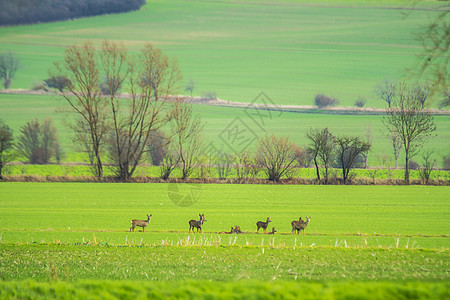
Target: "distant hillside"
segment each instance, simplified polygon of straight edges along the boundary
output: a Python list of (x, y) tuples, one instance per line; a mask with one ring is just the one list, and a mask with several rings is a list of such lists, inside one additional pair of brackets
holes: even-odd
[(125, 1), (121, 0), (13, 0), (0, 0), (0, 26), (26, 24), (57, 21), (90, 16), (114, 13), (126, 12), (140, 9), (141, 6), (145, 4), (145, 0), (129, 0)]

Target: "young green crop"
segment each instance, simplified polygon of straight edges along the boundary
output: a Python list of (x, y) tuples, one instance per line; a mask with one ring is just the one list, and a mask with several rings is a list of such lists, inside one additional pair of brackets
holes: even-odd
[[(212, 1), (158, 0), (149, 2), (140, 11), (43, 24), (0, 28), (0, 52), (13, 51), (21, 58), (22, 66), (12, 84), (12, 88), (31, 88), (36, 81), (41, 81), (49, 77), (48, 72), (54, 62), (62, 59), (65, 47), (75, 43), (79, 44), (89, 39), (98, 44), (105, 39), (121, 41), (134, 52), (146, 42), (150, 41), (178, 60), (186, 82), (195, 81), (194, 95), (200, 96), (208, 92), (215, 92), (219, 98), (235, 101), (250, 102), (263, 90), (278, 104), (311, 105), (316, 94), (322, 93), (339, 98), (342, 106), (352, 106), (359, 95), (367, 97), (369, 107), (384, 107), (384, 102), (375, 98), (374, 83), (387, 77), (404, 78), (409, 76), (405, 70), (413, 65), (422, 47), (416, 36), (435, 14), (434, 10), (439, 4), (433, 1), (420, 2), (406, 17), (404, 7), (411, 4), (404, 1), (343, 1), (339, 3), (330, 1), (318, 1), (317, 6), (308, 1), (278, 1), (269, 3), (257, 1)], [(180, 92), (188, 94), (181, 85)]]
[[(197, 245), (202, 237), (202, 244), (255, 246), (266, 245), (293, 247), (297, 246), (324, 245), (328, 246), (414, 248), (449, 248), (448, 233), (448, 216), (450, 209), (448, 194), (449, 187), (397, 186), (313, 186), (194, 184), (110, 184), (88, 183), (1, 183), (0, 212), (0, 237), (2, 242), (46, 242), (81, 243), (86, 242), (120, 244), (155, 245), (185, 243), (186, 239)], [(306, 236), (292, 236), (290, 222), (301, 217), (311, 216), (311, 222), (306, 229)], [(188, 235), (189, 220), (198, 218), (199, 213), (204, 213), (207, 220), (203, 227), (204, 235)], [(144, 219), (147, 213), (153, 216), (145, 232), (129, 233), (131, 219)], [(277, 228), (276, 236), (256, 235), (256, 221), (263, 221), (270, 216), (272, 221), (268, 229)], [(216, 235), (221, 231), (228, 231), (237, 224), (249, 235)]]
[(449, 277), (448, 270), (448, 250), (422, 251), (417, 250), (355, 249), (316, 247), (307, 247), (295, 249), (278, 248), (240, 247), (132, 247), (73, 245), (20, 245), (0, 244), (0, 252), (2, 259), (0, 266), (0, 273), (3, 280), (20, 280), (31, 279), (40, 281), (51, 280), (62, 280), (73, 281), (84, 279), (176, 281), (193, 279), (200, 280), (231, 281), (243, 279), (254, 279), (264, 281), (278, 280), (307, 281), (346, 280), (375, 280), (380, 281), (405, 280), (447, 281)]

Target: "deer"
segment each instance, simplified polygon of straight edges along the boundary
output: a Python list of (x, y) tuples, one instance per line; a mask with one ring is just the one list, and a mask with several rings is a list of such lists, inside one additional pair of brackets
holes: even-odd
[(243, 234), (245, 233), (241, 231), (240, 226), (236, 225), (235, 228), (235, 233), (238, 234)]
[(292, 230), (292, 234), (294, 234), (294, 232), (298, 226), (299, 227), (302, 223), (306, 223), (302, 220), (302, 217), (300, 217), (298, 221), (295, 220), (291, 222)]
[(274, 233), (278, 231), (274, 228), (276, 227), (273, 227), (271, 232), (266, 232), (265, 234), (273, 235), (276, 234)]
[(143, 232), (145, 232), (145, 226), (146, 228), (149, 224), (150, 220), (152, 216), (152, 214), (148, 215), (147, 216), (147, 220), (135, 220), (135, 219), (131, 221), (131, 224), (130, 233), (132, 229), (134, 233), (134, 231), (135, 227), (138, 226), (143, 228)]
[(205, 218), (204, 214), (199, 214), (200, 220), (196, 221), (197, 220), (190, 220), (189, 223), (190, 226), (189, 231), (190, 232), (192, 228), (192, 232), (194, 233), (194, 228), (197, 228), (197, 234), (200, 228), (201, 233), (202, 231), (202, 226), (205, 221), (208, 221)]
[(257, 233), (259, 233), (259, 229), (262, 228), (263, 228), (265, 234), (266, 232), (266, 230), (268, 226), (268, 223), (271, 222), (270, 217), (268, 217), (266, 222), (260, 221), (259, 221), (256, 223), (257, 227)]
[(235, 230), (232, 226), (230, 232), (226, 232), (224, 231), (218, 233), (220, 234), (231, 234), (235, 233)]
[(292, 227), (292, 232), (293, 234), (295, 229), (296, 230), (298, 235), (301, 229), (302, 230), (304, 235), (305, 233), (305, 229), (309, 223), (311, 218), (312, 217), (307, 217), (306, 220), (306, 222), (301, 223), (297, 221), (294, 221), (291, 223)]

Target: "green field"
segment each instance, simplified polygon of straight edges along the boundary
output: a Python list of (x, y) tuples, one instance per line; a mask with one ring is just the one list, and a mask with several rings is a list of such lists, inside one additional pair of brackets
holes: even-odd
[[(69, 243), (93, 241), (94, 235), (97, 243), (126, 244), (126, 240), (145, 245), (160, 245), (163, 240), (167, 243), (176, 243), (187, 238), (188, 224), (189, 219), (198, 217), (198, 213), (205, 213), (207, 219), (203, 243), (218, 243), (214, 232), (224, 231), (235, 225), (240, 225), (243, 231), (253, 234), (256, 230), (255, 222), (270, 217), (279, 234), (275, 235), (275, 242), (291, 246), (295, 245), (294, 237), (282, 234), (291, 232), (290, 222), (300, 216), (312, 215), (312, 219), (306, 236), (297, 238), (296, 244), (334, 246), (345, 238), (348, 246), (365, 246), (367, 242), (371, 246), (395, 246), (398, 237), (404, 249), (409, 239), (409, 247), (415, 242), (415, 247), (434, 248), (449, 248), (448, 231), (448, 215), (450, 211), (448, 187), (340, 186), (221, 185), (157, 184), (10, 183), (2, 183), (0, 225), (2, 242), (58, 242)], [(143, 218), (151, 212), (153, 216), (148, 234), (128, 233), (131, 218)], [(238, 235), (235, 244), (246, 245), (260, 245), (264, 236), (250, 235)], [(171, 193), (193, 195), (177, 207)], [(271, 236), (266, 236), (263, 244), (273, 244)], [(228, 236), (221, 241), (228, 245)]]
[(265, 2), (250, 0), (236, 2), (231, 0), (211, 1), (151, 0), (140, 11), (123, 14), (102, 16), (53, 23), (0, 28), (0, 51), (14, 51), (21, 58), (23, 68), (18, 72), (11, 88), (31, 88), (35, 82), (48, 78), (48, 71), (54, 61), (61, 60), (66, 45), (81, 43), (88, 39), (99, 45), (103, 39), (121, 41), (134, 52), (146, 42), (150, 41), (178, 60), (186, 82), (192, 79), (195, 83), (195, 96), (210, 91), (215, 92), (221, 99), (250, 102), (263, 90), (278, 104), (312, 105), (314, 95), (321, 92), (339, 98), (342, 106), (352, 106), (358, 96), (367, 97), (369, 107), (384, 107), (384, 101), (374, 99), (374, 83), (387, 78), (408, 78), (407, 69), (413, 66), (421, 49), (420, 42), (416, 40), (416, 35), (437, 14), (432, 10), (442, 5), (437, 1), (417, 2), (414, 10), (401, 9), (415, 4), (408, 1), (318, 1), (314, 2), (289, 0)]
[[(373, 140), (373, 145), (369, 160), (370, 165), (381, 166), (380, 157), (384, 155), (392, 156), (392, 147), (386, 136), (386, 130), (382, 122), (382, 116), (372, 115), (338, 115), (283, 112), (282, 114), (274, 112), (269, 113), (263, 112), (263, 119), (250, 117), (243, 108), (233, 108), (199, 105), (195, 105), (195, 111), (199, 113), (205, 124), (203, 133), (206, 144), (213, 143), (214, 147), (228, 153), (239, 151), (243, 147), (232, 138), (228, 138), (228, 128), (238, 128), (242, 135), (251, 143), (248, 149), (253, 149), (256, 144), (256, 139), (262, 137), (266, 134), (274, 134), (278, 136), (287, 136), (294, 142), (303, 146), (307, 145), (306, 132), (311, 128), (323, 128), (328, 127), (335, 135), (357, 135), (365, 139), (368, 130)], [(75, 154), (76, 150), (72, 142), (73, 134), (66, 125), (67, 115), (58, 111), (68, 107), (62, 98), (56, 96), (14, 95), (0, 94), (0, 116), (14, 131), (14, 136), (18, 138), (21, 127), (34, 118), (43, 119), (49, 117), (53, 118), (57, 127), (63, 150), (66, 154), (63, 161), (72, 162), (79, 162), (84, 160)], [(442, 166), (442, 157), (449, 154), (450, 142), (450, 116), (434, 116), (437, 128), (435, 135), (424, 146), (424, 150), (433, 150), (438, 166)], [(420, 154), (414, 159), (422, 163)], [(399, 164), (404, 163), (402, 155), (399, 159)], [(260, 121), (261, 126), (256, 124), (255, 120)]]
[[(88, 294), (93, 298), (108, 296), (118, 298), (128, 295), (185, 298), (194, 297), (222, 299), (247, 295), (260, 298), (279, 296), (288, 299), (303, 296), (337, 299), (351, 295), (381, 299), (385, 297), (444, 298), (448, 297), (449, 253), (448, 217), (450, 210), (448, 187), (426, 187), (302, 186), (150, 184), (0, 183), (0, 298), (51, 298), (83, 297)], [(305, 235), (292, 235), (290, 222), (299, 217), (312, 216)], [(188, 233), (188, 220), (196, 217), (203, 212), (207, 218), (203, 234)], [(146, 231), (128, 232), (131, 218), (143, 218), (150, 212), (153, 216)], [(275, 235), (255, 234), (257, 220), (264, 220), (269, 215), (272, 220), (268, 228), (275, 226), (278, 231)], [(240, 235), (216, 234), (238, 224), (246, 234)], [(213, 288), (208, 288), (210, 279), (216, 282)]]

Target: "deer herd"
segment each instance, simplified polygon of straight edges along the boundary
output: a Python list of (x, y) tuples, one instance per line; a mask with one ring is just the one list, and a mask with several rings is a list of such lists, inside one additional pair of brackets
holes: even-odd
[[(305, 229), (310, 221), (311, 217), (307, 217), (305, 222), (300, 216), (299, 221), (295, 220), (291, 222), (292, 230), (292, 234), (295, 234), (296, 231), (298, 235), (301, 230), (304, 235), (305, 233)], [(199, 214), (199, 220), (189, 220), (189, 234), (192, 228), (192, 232), (193, 234), (196, 227), (198, 234), (199, 230), (202, 234), (202, 227), (204, 222), (207, 221), (204, 214)], [(152, 214), (147, 215), (147, 220), (132, 220), (131, 225), (130, 232), (134, 230), (136, 226), (142, 227), (144, 229), (141, 231), (145, 232), (145, 228), (149, 225)], [(272, 227), (272, 231), (267, 232), (268, 225), (271, 220), (269, 216), (266, 221), (259, 221), (256, 223), (257, 229), (256, 233), (259, 233), (259, 229), (263, 229), (264, 234), (275, 234), (276, 230), (275, 227)], [(231, 228), (230, 232), (226, 231), (219, 232), (219, 234), (244, 234), (245, 232), (241, 231), (241, 227), (237, 225)]]

